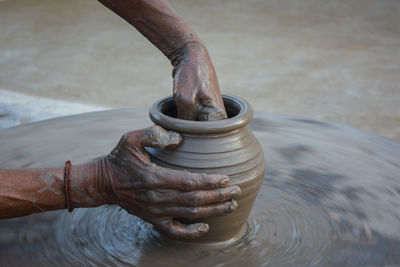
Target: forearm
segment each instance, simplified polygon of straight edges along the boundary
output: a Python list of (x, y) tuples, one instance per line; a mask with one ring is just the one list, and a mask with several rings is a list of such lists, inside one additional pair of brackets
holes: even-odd
[(65, 200), (63, 178), (63, 169), (22, 169), (20, 170), (0, 170), (0, 218), (6, 218), (26, 215), (32, 213), (48, 210), (60, 209), (65, 207)]
[[(8, 218), (21, 216), (44, 211), (62, 209), (66, 208), (64, 182), (64, 168), (49, 168), (47, 169), (26, 169), (0, 170), (0, 218)], [(72, 166), (70, 175), (71, 187), (71, 197), (74, 208), (83, 207), (92, 207), (104, 204), (104, 199), (98, 186), (96, 177), (100, 170), (99, 164), (95, 161), (90, 163), (76, 166)]]
[(173, 10), (165, 0), (98, 0), (103, 4), (120, 16), (132, 25), (157, 47), (167, 56), (169, 56), (186, 43), (195, 41), (201, 43), (200, 39), (198, 37), (192, 30)]

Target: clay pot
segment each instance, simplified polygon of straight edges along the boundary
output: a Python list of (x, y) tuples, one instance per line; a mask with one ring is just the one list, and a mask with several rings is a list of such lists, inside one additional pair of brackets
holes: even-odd
[(177, 119), (176, 107), (172, 97), (163, 98), (154, 104), (150, 110), (150, 117), (153, 122), (163, 128), (180, 132), (183, 136), (183, 141), (175, 150), (146, 148), (155, 163), (168, 168), (183, 169), (194, 172), (213, 173), (229, 175), (232, 184), (238, 185), (242, 189), (242, 194), (237, 200), (239, 207), (234, 212), (222, 216), (205, 218), (200, 220), (209, 224), (210, 228), (209, 232), (203, 236), (191, 241), (196, 242), (219, 242), (231, 239), (239, 234), (248, 217), (262, 182), (265, 170), (265, 163), (262, 148), (252, 133), (248, 125), (252, 119), (253, 113), (251, 106), (241, 98), (224, 95), (223, 100), (229, 119), (217, 121), (193, 121)]

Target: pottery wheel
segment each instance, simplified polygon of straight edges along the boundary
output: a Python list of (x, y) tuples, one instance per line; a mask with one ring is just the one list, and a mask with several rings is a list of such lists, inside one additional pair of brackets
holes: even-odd
[[(160, 236), (151, 226), (116, 206), (106, 206), (90, 209), (77, 209), (71, 214), (65, 211), (48, 212), (24, 217), (0, 221), (0, 266), (83, 266), (94, 265), (117, 266), (125, 265), (132, 266), (281, 266), (340, 265), (345, 266), (400, 265), (400, 143), (378, 136), (340, 125), (266, 113), (256, 112), (251, 128), (263, 147), (267, 164), (267, 170), (261, 190), (242, 234), (237, 240), (221, 244), (201, 245), (176, 242)], [(17, 168), (62, 166), (67, 159), (71, 159), (74, 165), (108, 153), (114, 146), (124, 132), (152, 125), (145, 110), (126, 109), (77, 115), (29, 124), (0, 131), (0, 168)]]

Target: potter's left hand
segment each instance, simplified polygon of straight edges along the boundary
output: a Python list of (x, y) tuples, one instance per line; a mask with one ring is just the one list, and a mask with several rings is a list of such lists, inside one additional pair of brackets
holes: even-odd
[(157, 230), (175, 238), (193, 238), (205, 234), (208, 230), (208, 224), (198, 223), (186, 225), (179, 222), (173, 218), (183, 218), (191, 220), (211, 216), (221, 215), (232, 211), (237, 208), (237, 203), (231, 199), (239, 196), (241, 192), (239, 186), (229, 186), (229, 177), (222, 175), (201, 174), (164, 168), (151, 163), (149, 156), (143, 147), (174, 148), (183, 140), (178, 133), (165, 130), (157, 125), (149, 128), (125, 134), (111, 153), (102, 160), (103, 173), (99, 179), (106, 196), (106, 203), (119, 205), (131, 213), (153, 224)]
[(208, 121), (226, 119), (227, 116), (220, 91), (217, 76), (209, 55), (205, 47), (197, 41), (192, 42), (188, 42), (175, 52), (169, 57), (174, 68), (173, 73), (173, 95), (177, 106), (178, 118), (189, 120), (197, 120)]

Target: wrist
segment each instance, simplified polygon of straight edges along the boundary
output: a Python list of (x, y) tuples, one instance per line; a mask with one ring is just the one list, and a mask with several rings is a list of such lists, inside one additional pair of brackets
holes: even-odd
[(116, 196), (112, 183), (113, 177), (117, 177), (115, 175), (114, 167), (110, 159), (109, 155), (96, 160), (96, 175), (97, 179), (98, 191), (101, 195), (102, 201), (103, 199), (103, 204), (115, 204)]
[(207, 49), (201, 41), (201, 40), (197, 38), (195, 39), (189, 39), (184, 41), (178, 46), (167, 56), (171, 63), (174, 67), (178, 66), (184, 60), (188, 60), (189, 58), (196, 57), (199, 55), (203, 54), (208, 53)]
[(99, 177), (99, 170), (101, 163), (101, 158), (85, 164), (77, 165), (71, 167), (70, 180), (71, 187), (70, 194), (73, 208), (94, 207), (100, 206), (106, 203), (106, 199), (104, 196)]

